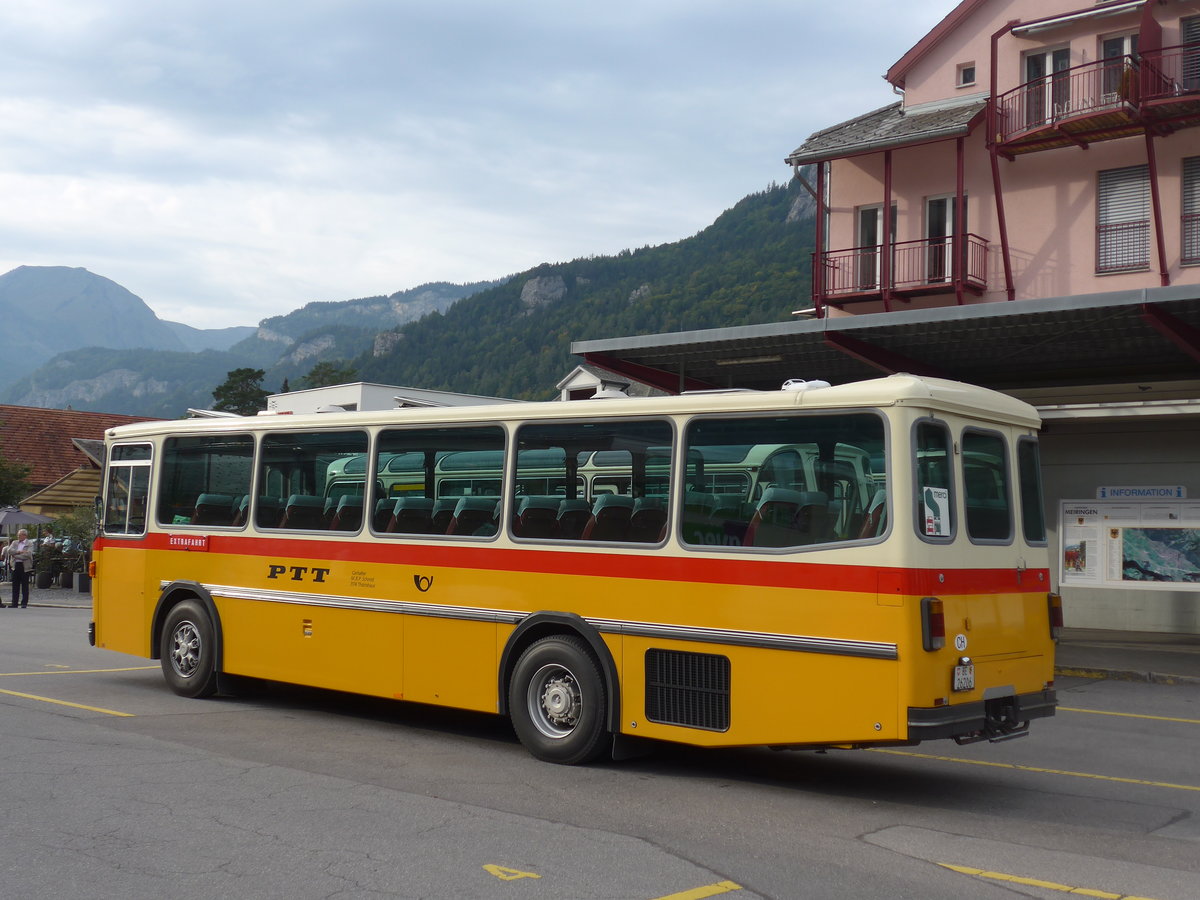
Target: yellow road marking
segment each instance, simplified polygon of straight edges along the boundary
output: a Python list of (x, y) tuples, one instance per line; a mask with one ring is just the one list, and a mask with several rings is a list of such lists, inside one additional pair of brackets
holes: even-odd
[(0, 689), (0, 694), (58, 705), (120, 717), (134, 717), (134, 714), (117, 711), (99, 707), (95, 707), (26, 693)]
[(156, 665), (146, 666), (96, 669), (22, 672), (0, 673), (0, 677), (22, 677), (36, 675), (86, 674), (91, 674), (115, 672), (124, 672), (150, 670), (156, 670), (160, 668)]
[(1079, 772), (983, 760), (977, 760), (919, 753), (883, 748), (868, 748), (873, 752), (923, 759), (1007, 769), (1043, 774), (1058, 775), (1120, 783), (1141, 785), (1188, 791), (1200, 792), (1200, 786), (1160, 782), (1142, 779), (1103, 775), (1093, 773)]
[(483, 864), (484, 870), (498, 878), (505, 881), (510, 881), (523, 878), (540, 879), (541, 876), (535, 873), (518, 870), (494, 864)]
[(936, 863), (940, 866), (964, 874), (990, 879), (1082, 896), (1101, 898), (1108, 900), (1152, 900), (1148, 898), (1062, 884), (1053, 882), (945, 863)]
[(741, 886), (731, 881), (724, 881), (661, 897), (654, 900), (700, 900), (734, 891), (741, 891)]
[(1058, 706), (1057, 711), (1093, 714), (1120, 717), (1125, 717), (1158, 721), (1192, 724), (1200, 725), (1200, 719), (1195, 719), (1137, 714), (1089, 709)]

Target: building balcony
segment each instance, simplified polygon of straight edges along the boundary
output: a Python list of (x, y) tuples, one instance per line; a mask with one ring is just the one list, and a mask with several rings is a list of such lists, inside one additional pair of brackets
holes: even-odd
[(1162, 135), (1200, 124), (1200, 44), (1194, 43), (1081, 64), (1026, 83), (996, 98), (998, 150), (1006, 156), (1072, 146), (1086, 147), (1090, 143), (1150, 133)]
[[(966, 292), (978, 295), (986, 291), (988, 242), (978, 235), (968, 234), (960, 238), (942, 237), (893, 243), (890, 261), (883, 257), (881, 244), (814, 253), (813, 295), (816, 308), (821, 312), (825, 306), (841, 306), (846, 303), (898, 299), (908, 301), (920, 296)], [(955, 252), (955, 244), (960, 244), (960, 252)]]

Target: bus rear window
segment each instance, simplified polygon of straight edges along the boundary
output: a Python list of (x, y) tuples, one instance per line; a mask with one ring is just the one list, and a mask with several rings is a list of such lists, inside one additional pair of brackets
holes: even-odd
[(870, 412), (845, 414), (715, 418), (693, 421), (687, 430), (685, 488), (681, 536), (685, 544), (710, 546), (782, 548), (875, 538), (883, 531), (887, 479), (881, 465), (886, 453), (883, 418)]
[(962, 469), (965, 498), (967, 532), (972, 541), (986, 541), (1009, 542), (1012, 537), (1013, 527), (1005, 440), (999, 434), (964, 431), (962, 438)]
[(928, 540), (952, 539), (954, 534), (954, 498), (952, 484), (952, 448), (949, 430), (942, 422), (919, 422), (915, 431), (916, 454), (915, 458), (916, 472), (915, 482), (917, 494), (915, 506), (917, 534)]

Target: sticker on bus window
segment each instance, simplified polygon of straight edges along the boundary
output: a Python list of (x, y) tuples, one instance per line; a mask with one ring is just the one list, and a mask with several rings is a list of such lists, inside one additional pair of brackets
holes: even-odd
[(950, 535), (949, 490), (945, 488), (924, 487), (923, 492), (923, 507), (924, 535), (934, 537), (945, 537)]

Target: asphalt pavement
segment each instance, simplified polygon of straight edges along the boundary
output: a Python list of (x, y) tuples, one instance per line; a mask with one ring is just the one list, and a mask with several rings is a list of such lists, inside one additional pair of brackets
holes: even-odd
[[(1171, 634), (1075, 628), (1064, 628), (1057, 650), (1056, 673), (1061, 676), (1107, 678), (1168, 684), (1200, 684), (1200, 634)], [(29, 605), (46, 607), (91, 608), (91, 594), (62, 587), (31, 588)], [(3, 615), (21, 615), (20, 610), (12, 610), (8, 605), (11, 601), (11, 586), (7, 582), (0, 584), (0, 598), (5, 604)]]

